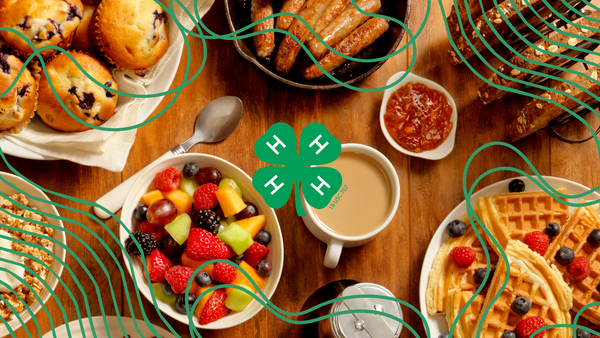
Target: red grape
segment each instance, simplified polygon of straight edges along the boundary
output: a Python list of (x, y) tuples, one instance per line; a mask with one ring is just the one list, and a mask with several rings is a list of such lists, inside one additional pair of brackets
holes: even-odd
[(177, 209), (173, 202), (167, 199), (161, 199), (151, 204), (147, 211), (147, 220), (154, 226), (164, 226), (170, 223), (176, 218), (177, 214)]

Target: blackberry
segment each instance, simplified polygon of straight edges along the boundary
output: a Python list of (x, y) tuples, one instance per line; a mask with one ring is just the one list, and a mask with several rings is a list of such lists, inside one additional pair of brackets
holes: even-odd
[[(136, 231), (133, 235), (137, 241), (138, 241), (144, 252), (144, 256), (148, 258), (152, 251), (158, 247), (158, 243), (153, 235), (149, 234), (140, 231)], [(130, 239), (126, 246), (127, 252), (136, 256), (141, 256), (141, 255), (134, 241)]]
[(220, 223), (221, 219), (214, 211), (206, 209), (199, 210), (195, 210), (192, 215), (192, 220), (195, 225), (211, 233), (216, 236), (219, 230)]

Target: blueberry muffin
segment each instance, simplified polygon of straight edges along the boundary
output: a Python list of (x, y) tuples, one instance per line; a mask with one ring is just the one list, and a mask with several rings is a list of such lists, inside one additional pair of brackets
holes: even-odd
[[(14, 87), (5, 95), (0, 98), (0, 132), (16, 133), (21, 131), (29, 122), (34, 115), (37, 101), (38, 87), (36, 79), (26, 67)], [(0, 49), (0, 93), (6, 91), (14, 82), (19, 72), (24, 66), (23, 62), (15, 56), (7, 53), (5, 49)]]
[[(37, 48), (52, 45), (66, 48), (70, 45), (77, 28), (83, 16), (83, 4), (78, 0), (0, 0), (0, 26), (12, 28), (22, 34)], [(15, 33), (3, 30), (0, 34), (6, 43), (13, 48), (23, 57), (31, 55), (34, 51), (25, 40)], [(55, 50), (49, 49), (42, 52), (42, 56), (46, 58), (56, 54)]]
[(72, 43), (71, 48), (75, 50), (93, 53), (93, 48), (89, 39), (88, 30), (89, 24), (96, 7), (94, 6), (84, 5), (83, 17), (77, 29), (76, 34)]
[[(49, 77), (61, 100), (73, 115), (92, 125), (100, 125), (110, 118), (115, 112), (118, 96), (112, 92), (108, 91), (92, 82), (66, 55), (61, 53), (47, 62), (47, 69)], [(47, 125), (57, 130), (67, 132), (84, 131), (91, 128), (72, 118), (62, 107), (49, 86), (48, 79), (43, 73), (40, 82), (38, 114)], [(109, 70), (102, 62), (87, 54), (81, 52), (69, 51), (75, 60), (97, 81), (117, 91), (118, 87)]]
[(153, 0), (139, 0), (135, 1), (125, 0), (105, 0), (100, 3), (93, 16), (89, 29), (90, 40), (96, 51), (103, 55), (110, 63), (125, 71), (130, 71), (143, 76), (147, 69), (155, 65), (166, 52), (169, 44), (168, 37), (168, 14)]

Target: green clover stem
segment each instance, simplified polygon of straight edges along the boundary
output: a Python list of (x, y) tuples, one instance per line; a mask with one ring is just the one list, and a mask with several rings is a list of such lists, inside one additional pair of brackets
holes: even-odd
[(295, 182), (295, 201), (296, 209), (298, 216), (302, 217), (306, 216), (306, 213), (302, 204), (299, 192), (300, 191), (299, 186), (299, 182), (297, 179)]

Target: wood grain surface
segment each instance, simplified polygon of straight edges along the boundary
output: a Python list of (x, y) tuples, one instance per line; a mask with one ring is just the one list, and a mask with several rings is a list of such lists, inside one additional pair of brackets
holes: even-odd
[[(418, 307), (419, 278), (423, 259), (431, 237), (449, 212), (463, 200), (462, 177), (467, 160), (479, 146), (492, 141), (509, 141), (505, 127), (507, 122), (525, 103), (527, 99), (511, 95), (484, 107), (476, 96), (480, 81), (464, 64), (453, 68), (445, 54), (449, 46), (443, 19), (450, 10), (450, 1), (444, 0), (445, 8), (441, 11), (437, 1), (433, 1), (427, 25), (417, 42), (417, 50), (403, 53), (390, 60), (376, 73), (358, 85), (364, 88), (382, 87), (392, 74), (407, 69), (413, 52), (417, 61), (412, 72), (437, 82), (451, 93), (459, 109), (457, 135), (454, 151), (445, 159), (432, 161), (409, 157), (398, 152), (385, 139), (379, 126), (379, 112), (383, 93), (360, 93), (345, 89), (322, 92), (296, 89), (283, 84), (269, 77), (239, 55), (231, 42), (209, 40), (207, 66), (197, 79), (185, 89), (170, 110), (153, 123), (140, 128), (123, 173), (116, 173), (63, 161), (33, 161), (6, 156), (11, 166), (44, 188), (93, 202), (117, 185), (190, 136), (196, 116), (209, 101), (225, 95), (234, 95), (241, 98), (245, 106), (244, 116), (237, 130), (221, 143), (196, 145), (191, 151), (215, 155), (233, 163), (252, 175), (264, 165), (253, 153), (254, 142), (275, 122), (289, 123), (298, 135), (304, 126), (314, 121), (322, 122), (343, 143), (362, 143), (380, 150), (393, 164), (400, 178), (401, 200), (394, 220), (375, 240), (361, 247), (344, 250), (338, 268), (330, 271), (321, 264), (327, 247), (310, 233), (296, 214), (292, 197), (285, 207), (277, 211), (285, 242), (285, 264), (280, 284), (271, 301), (286, 311), (298, 311), (306, 298), (322, 285), (339, 279), (352, 279), (384, 285), (398, 297)], [(82, 223), (87, 229), (75, 224), (64, 224), (93, 248), (108, 269), (109, 280), (90, 253), (77, 241), (68, 236), (69, 246), (87, 266), (100, 289), (105, 315), (131, 314), (124, 300), (124, 286), (133, 292), (130, 277), (123, 283), (117, 265), (91, 234), (96, 234), (109, 244), (112, 252), (121, 261), (121, 252), (107, 230), (119, 234), (119, 223), (112, 219), (101, 225), (81, 213), (59, 209), (62, 215)], [(544, 131), (513, 144), (528, 157), (541, 174), (562, 177), (589, 186), (600, 185), (598, 152), (593, 142), (579, 145), (569, 145), (551, 139)], [(256, 317), (242, 325), (222, 331), (201, 331), (202, 337), (291, 337), (295, 327), (262, 310)], [(500, 166), (513, 166), (533, 173), (514, 151), (497, 146), (484, 151), (474, 159), (467, 174), (469, 185), (485, 171)], [(73, 257), (68, 257), (67, 262), (80, 281), (91, 302), (90, 311), (92, 316), (102, 315), (93, 284)], [(217, 1), (205, 18), (208, 27), (220, 34), (229, 33), (222, 1)], [(410, 27), (414, 33), (424, 20), (425, 1), (413, 0)], [(77, 318), (77, 308), (60, 285), (56, 290), (71, 321)], [(191, 38), (192, 70), (197, 70), (202, 61), (203, 49), (200, 39)], [(424, 338), (425, 332), (418, 316), (403, 307), (405, 320)], [(54, 299), (47, 302), (55, 328), (65, 322)], [(477, 189), (516, 175), (508, 172), (494, 173), (483, 180)], [(63, 277), (80, 305), (84, 299), (75, 282), (63, 272)], [(52, 200), (89, 213), (92, 208), (52, 195)], [(42, 334), (52, 329), (47, 315), (43, 311), (37, 314)], [(141, 303), (152, 322), (160, 322), (150, 302), (143, 299)], [(189, 337), (188, 327), (169, 319), (169, 323), (184, 337)], [(174, 83), (182, 82), (186, 61), (185, 54)], [(563, 128), (567, 132), (583, 134), (583, 127), (574, 125)], [(118, 308), (112, 304), (109, 285), (115, 290)], [(135, 317), (141, 315), (137, 299), (133, 298)], [(168, 95), (156, 111), (163, 109), (174, 95)], [(36, 335), (35, 323), (31, 320), (26, 326)], [(27, 337), (24, 329), (18, 329), (16, 337)], [(410, 337), (408, 330), (404, 330), (402, 337)], [(0, 170), (9, 170), (3, 163)], [(475, 60), (474, 67), (482, 66)], [(86, 310), (80, 306), (83, 316)]]

